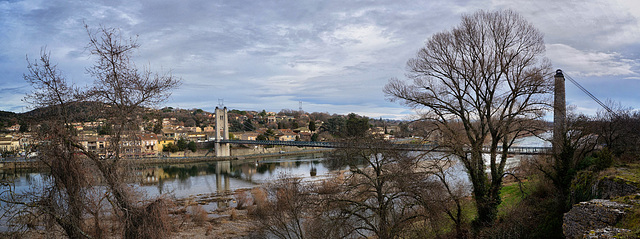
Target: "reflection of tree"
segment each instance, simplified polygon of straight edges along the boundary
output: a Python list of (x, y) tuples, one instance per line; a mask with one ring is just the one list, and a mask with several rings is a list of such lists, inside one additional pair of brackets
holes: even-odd
[(216, 172), (216, 165), (214, 164), (207, 164), (207, 168), (206, 166), (205, 171), (207, 174), (212, 174)]
[(164, 184), (164, 179), (163, 177), (159, 177), (157, 186), (156, 186), (158, 190), (159, 194), (163, 194)]
[(315, 176), (317, 175), (317, 170), (314, 166), (314, 163), (310, 163), (311, 168), (310, 169), (310, 176), (314, 177)]
[(179, 180), (183, 181), (186, 180), (190, 177), (196, 176), (198, 175), (200, 171), (207, 171), (205, 170), (199, 170), (199, 168), (195, 165), (190, 166), (192, 167), (186, 168), (189, 165), (185, 165), (185, 167), (178, 167), (174, 166), (164, 167), (162, 168), (166, 174), (167, 174), (174, 179), (176, 175), (177, 176)]
[(263, 163), (261, 165), (260, 163), (256, 169), (257, 172), (262, 174), (268, 171), (269, 169), (269, 164)]

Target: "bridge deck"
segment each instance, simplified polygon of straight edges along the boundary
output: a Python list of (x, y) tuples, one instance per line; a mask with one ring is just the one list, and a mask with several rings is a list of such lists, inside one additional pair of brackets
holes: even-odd
[[(301, 141), (282, 141), (260, 140), (222, 140), (218, 143), (246, 144), (269, 145), (294, 146), (307, 147), (337, 148), (343, 148), (348, 146), (347, 144), (336, 142), (323, 142)], [(434, 144), (411, 144), (395, 143), (392, 144), (394, 149), (412, 151), (432, 151), (445, 152), (450, 150), (439, 148)], [(509, 154), (521, 154), (528, 155), (549, 154), (551, 151), (551, 147), (531, 147), (511, 146), (508, 151)], [(489, 152), (489, 146), (485, 146), (482, 151), (486, 153)], [(501, 150), (500, 146), (497, 150)]]

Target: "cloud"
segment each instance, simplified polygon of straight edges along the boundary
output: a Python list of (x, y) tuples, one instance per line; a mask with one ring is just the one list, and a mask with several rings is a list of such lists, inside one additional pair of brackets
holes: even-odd
[(640, 2), (636, 1), (616, 0), (596, 0), (574, 1), (540, 0), (536, 1), (520, 0), (492, 0), (494, 8), (510, 8), (520, 12), (526, 18), (546, 34), (547, 41), (571, 45), (579, 49), (589, 48), (593, 50), (602, 51), (612, 48), (617, 48), (632, 44), (637, 44), (637, 40), (640, 36), (640, 27), (638, 23)]
[(615, 52), (605, 53), (607, 52), (581, 51), (568, 45), (560, 44), (549, 44), (546, 46), (547, 50), (547, 55), (557, 67), (565, 68), (569, 72), (578, 76), (603, 76), (607, 75), (620, 76), (636, 76), (639, 74), (633, 70), (638, 66), (638, 61), (633, 59), (624, 59), (621, 54)]
[[(400, 117), (411, 112), (403, 106), (385, 101), (382, 89), (390, 77), (403, 77), (406, 63), (432, 34), (450, 29), (460, 23), (460, 15), (474, 12), (479, 9), (491, 10), (509, 8), (520, 12), (546, 35), (547, 53), (555, 65), (577, 76), (619, 76), (629, 80), (639, 78), (637, 60), (640, 56), (639, 2), (623, 0), (554, 1), (502, 0), (413, 1), (409, 0), (367, 1), (247, 1), (189, 1), (185, 2), (137, 0), (131, 1), (65, 1), (20, 0), (0, 2), (0, 87), (11, 88), (24, 83), (21, 77), (26, 69), (25, 54), (32, 58), (38, 55), (41, 47), (46, 46), (52, 53), (52, 58), (70, 81), (82, 85), (93, 81), (84, 71), (94, 62), (85, 49), (87, 38), (83, 22), (94, 28), (102, 26), (120, 28), (125, 36), (136, 36), (141, 46), (133, 57), (140, 68), (147, 67), (154, 71), (169, 72), (185, 81), (183, 86), (174, 92), (167, 105), (185, 108), (201, 108), (214, 107), (222, 97), (229, 106), (244, 110), (261, 109), (276, 111), (285, 108), (296, 108), (301, 100), (306, 110), (347, 113), (353, 111), (371, 116)], [(3, 98), (22, 98), (23, 93), (18, 90), (1, 92)], [(21, 107), (23, 101), (2, 102), (2, 107)]]

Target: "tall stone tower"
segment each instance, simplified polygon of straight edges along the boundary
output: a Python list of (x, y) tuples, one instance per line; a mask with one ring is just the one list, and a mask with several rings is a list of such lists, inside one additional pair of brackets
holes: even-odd
[(215, 146), (216, 157), (225, 156), (230, 156), (230, 148), (228, 143), (220, 143), (221, 140), (228, 140), (229, 130), (228, 132), (228, 127), (227, 108), (225, 107), (221, 109), (216, 106), (215, 113), (215, 135), (216, 139)]
[(566, 130), (566, 111), (565, 88), (565, 79), (561, 69), (557, 69), (554, 77), (555, 81), (554, 92), (554, 117), (553, 140), (552, 145), (554, 154), (559, 154), (560, 152)]

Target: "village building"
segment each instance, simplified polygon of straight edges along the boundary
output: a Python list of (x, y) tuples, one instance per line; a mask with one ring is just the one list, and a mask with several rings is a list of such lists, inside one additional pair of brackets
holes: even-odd
[(160, 151), (157, 149), (159, 149), (158, 145), (159, 143), (158, 139), (158, 135), (154, 134), (141, 134), (139, 137), (141, 142), (141, 146), (142, 154), (143, 157), (152, 157), (157, 156)]
[(20, 125), (19, 124), (15, 124), (11, 126), (6, 128), (7, 131), (14, 132), (18, 132), (20, 128)]
[(16, 152), (20, 150), (21, 149), (20, 140), (18, 137), (14, 137), (14, 136), (10, 134), (6, 134), (8, 135), (0, 136), (0, 152)]

